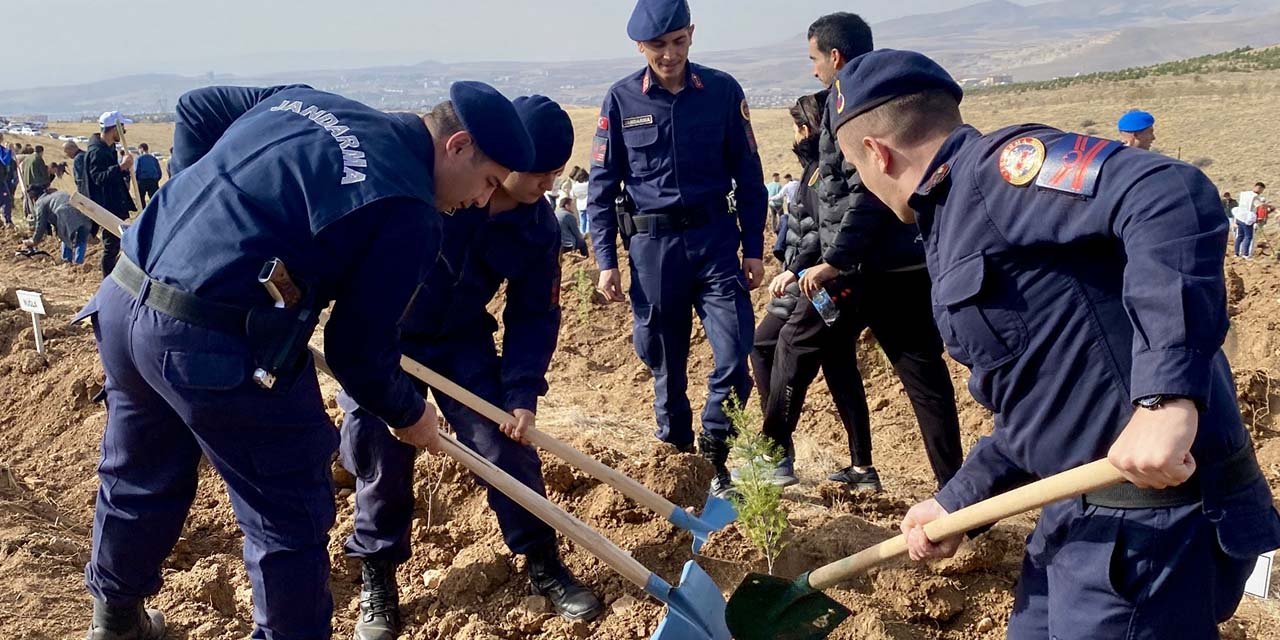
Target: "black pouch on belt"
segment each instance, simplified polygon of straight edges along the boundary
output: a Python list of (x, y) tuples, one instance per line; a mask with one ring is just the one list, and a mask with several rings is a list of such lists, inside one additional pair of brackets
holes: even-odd
[(260, 387), (270, 389), (283, 382), (282, 387), (287, 388), (308, 361), (309, 355), (307, 345), (318, 323), (319, 314), (310, 304), (301, 304), (291, 309), (272, 307), (255, 307), (249, 311), (246, 322), (247, 337), (255, 367), (254, 379)]

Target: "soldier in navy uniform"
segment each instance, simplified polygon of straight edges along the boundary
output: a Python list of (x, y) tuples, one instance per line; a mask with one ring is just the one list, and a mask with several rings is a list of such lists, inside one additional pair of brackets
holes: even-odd
[(1034, 125), (1013, 126), (985, 135), (963, 124), (958, 107), (963, 91), (939, 65), (919, 53), (883, 49), (857, 58), (840, 72), (828, 106), (840, 147), (871, 190), (905, 222), (916, 222), (925, 242), (936, 318), (950, 353), (971, 369), (970, 392), (997, 416), (994, 432), (977, 443), (961, 468), (935, 497), (911, 508), (901, 524), (915, 560), (954, 554), (960, 539), (929, 540), (922, 526), (942, 515), (1039, 478), (1106, 457), (1127, 479), (1120, 485), (1047, 506), (1029, 538), (1008, 632), (1010, 638), (1217, 638), (1217, 624), (1233, 615), (1258, 554), (1280, 546), (1280, 522), (1239, 413), (1231, 371), (1221, 347), (1228, 326), (1222, 258), (1227, 231), (1215, 187), (1203, 173), (1187, 164), (1111, 141)]
[[(544, 195), (562, 171), (574, 145), (571, 118), (554, 102), (542, 96), (516, 98), (514, 104), (534, 142), (534, 162), (528, 172), (512, 173), (495, 192), (487, 207), (469, 208), (444, 219), (442, 251), (429, 276), (422, 282), (401, 322), (401, 347), (404, 353), (514, 415), (515, 423), (498, 425), (447, 396), (438, 396), (443, 414), (461, 441), (537, 492), (545, 495), (540, 459), (534, 449), (522, 441), (525, 430), (535, 425), (538, 398), (548, 391), (545, 375), (555, 349), (561, 320), (559, 227)], [(410, 557), (409, 535), (414, 509), (412, 474), (415, 449), (393, 439), (382, 419), (343, 393), (338, 400), (347, 413), (342, 429), (342, 461), (357, 478), (355, 529), (345, 544), (348, 555), (362, 559), (363, 587), (356, 640), (395, 640), (401, 629), (395, 568)], [(533, 593), (547, 597), (560, 615), (572, 620), (593, 619), (603, 610), (600, 601), (570, 574), (560, 560), (554, 530), (503, 494), (491, 488), (488, 496), (510, 551), (524, 555)], [(493, 341), (499, 323), (485, 308), (506, 282), (501, 357)]]
[[(715, 361), (702, 414), (701, 452), (717, 469), (711, 492), (724, 496), (732, 485), (726, 466), (731, 425), (722, 406), (732, 394), (745, 403), (751, 386), (746, 361), (752, 345), (754, 318), (748, 292), (763, 284), (763, 235), (767, 196), (746, 100), (740, 85), (728, 74), (687, 61), (694, 30), (686, 0), (639, 0), (626, 29), (649, 65), (614, 84), (606, 95), (592, 147), (588, 216), (600, 274), (598, 288), (610, 302), (623, 302), (616, 244), (619, 225), (614, 202), (623, 186), (634, 202), (635, 215), (625, 215), (635, 228), (630, 240), (631, 298), (636, 353), (654, 374), (657, 438), (688, 452), (694, 447), (693, 417), (687, 394), (687, 364), (694, 311), (701, 318)], [(733, 191), (738, 211), (733, 215), (726, 200)]]
[(103, 439), (91, 558), (86, 566), (86, 584), (94, 599), (89, 640), (151, 640), (164, 636), (163, 615), (142, 605), (161, 588), (161, 565), (176, 543), (195, 493), (201, 456), (222, 476), (244, 537), (243, 554), (252, 587), (255, 639), (331, 638), (328, 535), (335, 513), (329, 464), (339, 439), (325, 409), (307, 346), (320, 309), (334, 303), (324, 334), (329, 366), (350, 396), (385, 422), (399, 441), (437, 450), (436, 414), (401, 368), (395, 326), (414, 289), (439, 250), (439, 211), (483, 205), (512, 170), (528, 170), (533, 147), (511, 103), (488, 85), (459, 81), (450, 90), (451, 99), (424, 115), (384, 113), (334, 94), (299, 86), (264, 88), (211, 87), (185, 94), (178, 103), (174, 165), (183, 169), (124, 233), (120, 262), (79, 317), (92, 317), (105, 372), (108, 415)]
[(1117, 124), (1117, 128), (1120, 133), (1120, 141), (1127, 146), (1150, 150), (1157, 137), (1154, 130), (1155, 118), (1151, 113), (1140, 110), (1132, 110), (1122, 115)]

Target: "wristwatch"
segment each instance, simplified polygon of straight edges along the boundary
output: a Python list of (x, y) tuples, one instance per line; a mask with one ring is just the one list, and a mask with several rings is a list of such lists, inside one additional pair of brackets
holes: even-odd
[(1142, 397), (1135, 401), (1136, 406), (1147, 409), (1157, 409), (1167, 402), (1184, 398), (1184, 396), (1159, 394)]

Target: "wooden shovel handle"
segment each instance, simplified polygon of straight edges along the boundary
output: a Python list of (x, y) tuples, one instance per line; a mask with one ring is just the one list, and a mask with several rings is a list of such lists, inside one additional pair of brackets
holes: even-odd
[[(642, 484), (548, 434), (535, 428), (526, 431), (526, 438), (534, 445), (549, 452), (598, 479), (663, 517), (668, 517), (677, 507), (671, 502)], [(402, 366), (404, 370), (439, 392), (451, 397), (485, 417), (497, 423), (514, 422), (515, 418), (505, 411), (407, 356), (402, 356)]]
[(107, 231), (118, 237), (122, 236), (122, 227), (120, 219), (82, 194), (76, 193), (70, 197), (70, 203), (78, 210)]
[[(607, 564), (629, 581), (643, 589), (648, 585), (651, 572), (629, 554), (587, 525), (515, 479), (488, 460), (469, 448), (462, 445), (452, 436), (442, 432), (440, 436), (442, 447), (447, 454), (458, 461), (491, 486), (509, 497), (527, 510)], [(322, 352), (314, 347), (310, 347), (318, 369), (333, 377)]]
[[(929, 539), (936, 541), (946, 539), (998, 521), (1048, 504), (1120, 483), (1124, 477), (1107, 460), (1103, 459), (1060, 473), (966, 507), (926, 524), (924, 530)], [(824, 590), (886, 560), (905, 554), (908, 550), (904, 534), (888, 540), (843, 559), (824, 566), (810, 573), (809, 585), (817, 590)]]

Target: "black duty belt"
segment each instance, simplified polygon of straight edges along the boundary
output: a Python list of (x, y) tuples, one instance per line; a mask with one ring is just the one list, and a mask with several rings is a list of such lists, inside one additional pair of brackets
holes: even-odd
[[(1202, 474), (1198, 471), (1188, 481), (1178, 486), (1163, 489), (1141, 488), (1127, 482), (1083, 495), (1084, 502), (1089, 505), (1118, 509), (1166, 508), (1199, 503), (1203, 498)], [(1211, 487), (1212, 491), (1230, 493), (1257, 480), (1261, 474), (1252, 445), (1250, 442), (1216, 466), (1215, 475), (1218, 479), (1217, 486)]]
[(666, 233), (679, 232), (704, 226), (709, 223), (718, 215), (726, 215), (724, 207), (717, 208), (705, 207), (673, 207), (658, 211), (633, 215), (633, 219), (638, 233)]
[(113, 280), (136, 298), (140, 295), (144, 282), (148, 283), (143, 304), (156, 311), (196, 326), (235, 335), (243, 335), (246, 331), (247, 310), (233, 306), (205, 300), (152, 278), (128, 258), (122, 254), (111, 274)]

